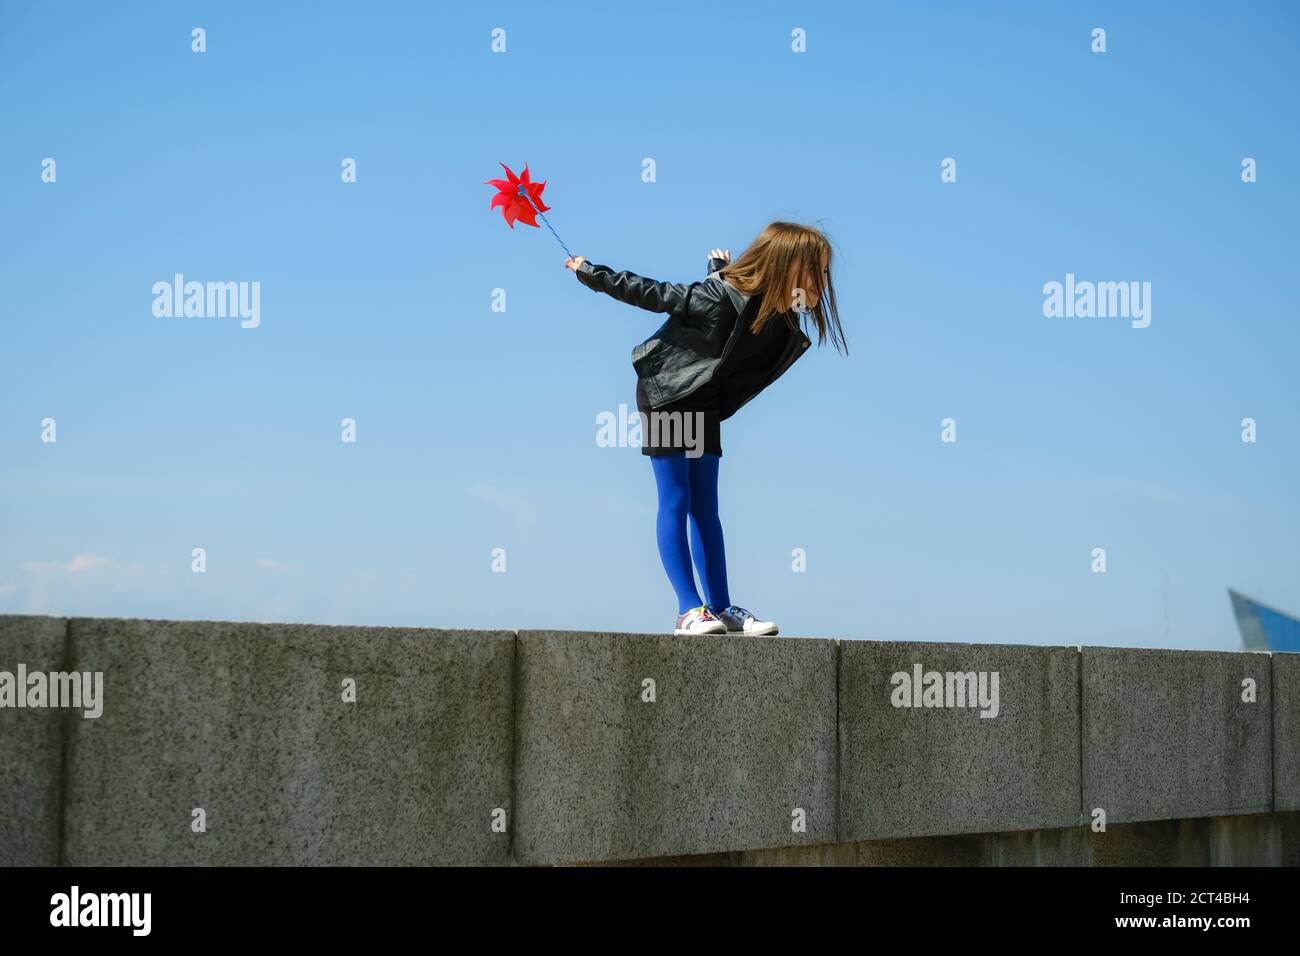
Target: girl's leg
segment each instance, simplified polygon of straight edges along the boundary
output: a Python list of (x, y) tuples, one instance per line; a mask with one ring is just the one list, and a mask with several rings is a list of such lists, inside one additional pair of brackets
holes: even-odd
[(719, 515), (718, 494), (718, 475), (721, 456), (714, 454), (705, 454), (689, 460), (689, 502), (691, 542), (696, 566), (703, 584), (709, 605), (717, 614), (730, 606), (723, 533)]
[(696, 587), (688, 543), (687, 519), (691, 504), (691, 491), (687, 457), (683, 454), (650, 457), (658, 490), (657, 539), (661, 560), (678, 599), (680, 615), (703, 604)]

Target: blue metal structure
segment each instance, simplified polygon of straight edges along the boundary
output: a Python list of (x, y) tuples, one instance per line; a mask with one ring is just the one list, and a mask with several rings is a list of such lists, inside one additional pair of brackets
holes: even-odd
[(1300, 652), (1300, 620), (1257, 602), (1229, 588), (1229, 595), (1246, 650), (1288, 652)]

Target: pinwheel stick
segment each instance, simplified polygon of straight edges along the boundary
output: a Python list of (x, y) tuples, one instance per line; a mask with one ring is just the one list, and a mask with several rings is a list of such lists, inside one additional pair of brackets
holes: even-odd
[(573, 255), (555, 231), (543, 213), (537, 207), (522, 184), (518, 188), (519, 194), (524, 197), (537, 213), (569, 257), (574, 259)]

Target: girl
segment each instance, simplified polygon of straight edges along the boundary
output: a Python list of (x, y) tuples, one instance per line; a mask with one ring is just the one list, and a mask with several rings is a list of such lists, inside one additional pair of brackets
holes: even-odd
[[(671, 316), (656, 333), (632, 350), (633, 365), (638, 377), (637, 402), (642, 421), (643, 453), (650, 457), (658, 491), (657, 539), (660, 556), (680, 605), (674, 635), (729, 633), (775, 635), (779, 627), (732, 603), (728, 590), (723, 535), (719, 518), (717, 484), (721, 450), (719, 425), (786, 371), (811, 343), (796, 316), (811, 317), (821, 345), (829, 335), (836, 349), (847, 353), (830, 276), (831, 246), (824, 234), (815, 228), (776, 221), (765, 228), (734, 264), (729, 251), (711, 250), (707, 279), (687, 285), (654, 281), (626, 271), (617, 272), (579, 256), (564, 261), (584, 285), (626, 303)], [(708, 601), (700, 599), (692, 569), (692, 554)]]

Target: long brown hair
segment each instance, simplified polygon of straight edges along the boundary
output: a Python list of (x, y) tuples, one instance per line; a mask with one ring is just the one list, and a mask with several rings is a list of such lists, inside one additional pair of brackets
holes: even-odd
[[(719, 274), (748, 296), (761, 295), (762, 300), (750, 330), (758, 334), (773, 316), (779, 315), (793, 325), (797, 322), (793, 309), (791, 275), (797, 284), (803, 284), (806, 275), (819, 276), (820, 296), (808, 312), (817, 329), (819, 346), (829, 336), (836, 349), (846, 354), (848, 350), (838, 315), (836, 300), (830, 272), (832, 250), (829, 240), (819, 229), (789, 222), (772, 222), (760, 233), (738, 259), (722, 268)], [(823, 276), (821, 263), (824, 256), (827, 261), (827, 270)]]

